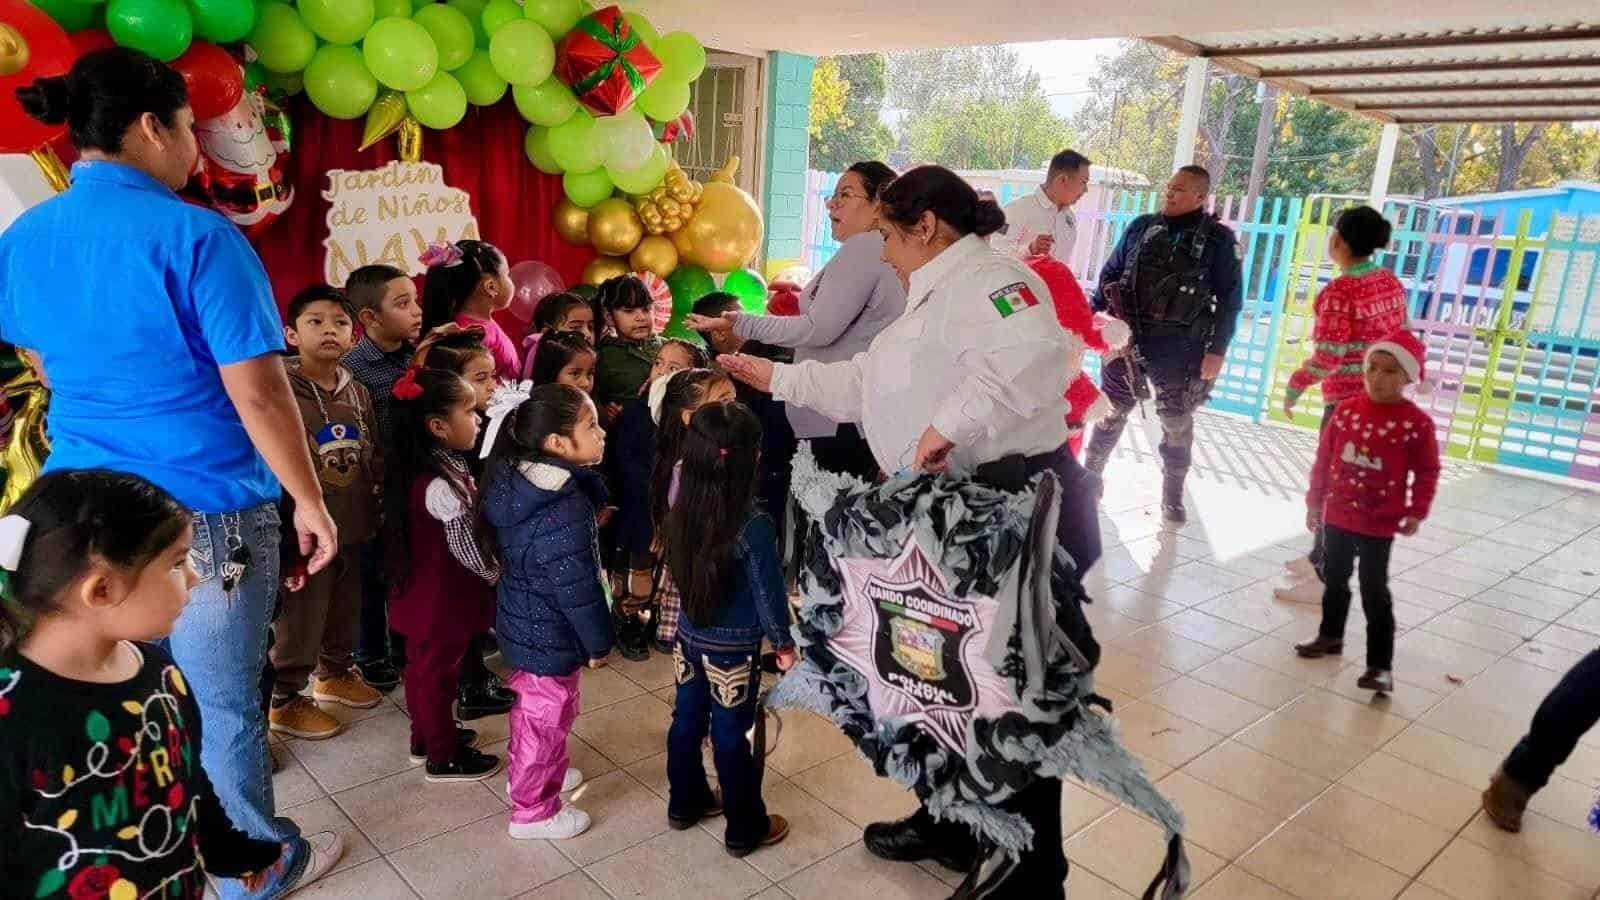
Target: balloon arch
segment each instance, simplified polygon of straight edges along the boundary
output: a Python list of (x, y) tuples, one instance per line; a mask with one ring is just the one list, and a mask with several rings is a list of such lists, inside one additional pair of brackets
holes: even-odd
[[(596, 9), (581, 0), (302, 0), (294, 4), (272, 0), (0, 0), (0, 152), (30, 152), (60, 190), (67, 177), (50, 145), (62, 139), (63, 126), (44, 126), (23, 113), (11, 90), (39, 77), (64, 74), (79, 55), (115, 45), (137, 48), (171, 64), (187, 81), (205, 163), (190, 194), (217, 207), (251, 234), (268, 227), (295, 198), (281, 165), (293, 142), (285, 100), (300, 93), (324, 116), (364, 120), (362, 150), (394, 135), (406, 162), (420, 160), (425, 129), (448, 130), (461, 122), (470, 106), (493, 106), (509, 94), (527, 125), (522, 149), (530, 165), (561, 178), (564, 195), (549, 224), (564, 241), (593, 247), (597, 254), (582, 275), (590, 285), (625, 272), (641, 273), (669, 307), (668, 330), (682, 334), (681, 319), (693, 302), (720, 285), (754, 312), (765, 307), (766, 284), (749, 266), (762, 245), (763, 219), (755, 200), (734, 184), (735, 157), (702, 184), (689, 178), (672, 160), (671, 145), (694, 134), (690, 86), (706, 67), (705, 48), (687, 31), (658, 32), (644, 16), (612, 6)], [(255, 135), (246, 165), (206, 151), (209, 136)]]

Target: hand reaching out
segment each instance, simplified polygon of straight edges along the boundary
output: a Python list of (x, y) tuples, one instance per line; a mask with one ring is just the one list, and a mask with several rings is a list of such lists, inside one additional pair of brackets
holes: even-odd
[(717, 357), (717, 363), (724, 371), (737, 380), (764, 392), (770, 392), (775, 367), (772, 361), (744, 354), (725, 354)]
[(1420, 519), (1409, 515), (1402, 518), (1397, 526), (1398, 533), (1405, 536), (1414, 536), (1418, 531), (1421, 523)]

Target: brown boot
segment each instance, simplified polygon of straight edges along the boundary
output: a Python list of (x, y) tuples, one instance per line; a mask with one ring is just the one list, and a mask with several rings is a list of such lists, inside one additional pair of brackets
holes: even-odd
[(770, 814), (769, 819), (769, 830), (765, 837), (755, 845), (747, 847), (726, 846), (726, 851), (729, 855), (737, 858), (746, 856), (760, 847), (773, 845), (782, 842), (789, 834), (789, 823), (782, 815)]
[(1523, 814), (1533, 793), (1505, 773), (1503, 769), (1498, 769), (1492, 778), (1489, 786), (1482, 794), (1482, 807), (1490, 820), (1503, 830), (1515, 833), (1521, 831)]

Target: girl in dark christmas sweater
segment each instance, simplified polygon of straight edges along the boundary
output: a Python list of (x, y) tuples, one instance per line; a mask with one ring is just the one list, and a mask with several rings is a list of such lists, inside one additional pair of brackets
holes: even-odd
[(1393, 689), (1392, 664), (1395, 628), (1392, 601), (1388, 587), (1388, 562), (1395, 534), (1414, 535), (1429, 512), (1440, 470), (1439, 449), (1431, 416), (1402, 395), (1405, 384), (1422, 382), (1425, 350), (1418, 337), (1402, 329), (1371, 345), (1365, 353), (1365, 394), (1341, 402), (1321, 436), (1307, 497), (1307, 527), (1315, 532), (1320, 526), (1325, 534), (1323, 615), (1317, 638), (1295, 646), (1301, 656), (1311, 658), (1342, 653), (1344, 632), (1351, 596), (1348, 584), (1356, 557), (1360, 558), (1359, 582), (1367, 624), (1367, 666), (1357, 685), (1386, 694)]
[[(206, 874), (242, 878), (251, 892), (282, 881), (279, 842), (253, 840), (233, 827), (200, 763), (201, 721), (192, 690), (169, 654), (149, 641), (169, 634), (198, 578), (190, 564), (191, 514), (161, 489), (133, 475), (91, 470), (64, 470), (44, 475), (0, 521), (0, 731), (0, 880), (6, 895), (45, 898), (202, 898)], [(326, 870), (339, 858), (334, 849), (307, 864)]]

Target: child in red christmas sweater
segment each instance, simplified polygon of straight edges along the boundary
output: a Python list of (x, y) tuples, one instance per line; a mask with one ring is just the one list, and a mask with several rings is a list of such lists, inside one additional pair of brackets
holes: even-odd
[(1422, 382), (1425, 351), (1421, 341), (1409, 331), (1400, 330), (1369, 346), (1364, 355), (1365, 395), (1343, 400), (1322, 433), (1307, 496), (1307, 527), (1314, 531), (1321, 527), (1325, 536), (1323, 614), (1317, 638), (1295, 646), (1301, 657), (1313, 658), (1342, 653), (1344, 631), (1351, 598), (1349, 581), (1356, 558), (1360, 557), (1359, 582), (1367, 625), (1367, 669), (1358, 681), (1359, 687), (1385, 693), (1393, 691), (1392, 664), (1395, 624), (1388, 582), (1388, 563), (1395, 534), (1414, 535), (1429, 511), (1441, 467), (1433, 419), (1401, 394), (1405, 384)]

